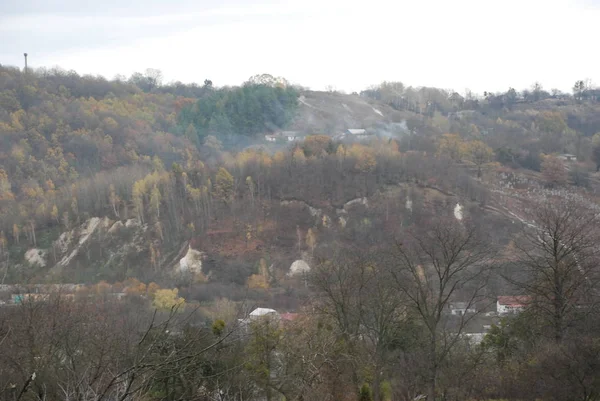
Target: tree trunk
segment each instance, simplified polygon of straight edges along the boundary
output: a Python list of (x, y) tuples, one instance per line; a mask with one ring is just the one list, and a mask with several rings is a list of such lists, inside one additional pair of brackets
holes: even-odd
[(435, 401), (436, 397), (437, 368), (437, 336), (434, 330), (431, 337), (430, 350), (430, 365), (429, 372), (427, 397), (427, 401)]
[(373, 393), (373, 400), (376, 401), (381, 401), (380, 386), (381, 383), (379, 371), (379, 364), (376, 364), (372, 391)]
[(432, 366), (431, 368), (429, 380), (427, 397), (427, 401), (435, 401), (436, 393), (436, 379), (437, 373), (436, 375), (437, 368), (436, 366)]

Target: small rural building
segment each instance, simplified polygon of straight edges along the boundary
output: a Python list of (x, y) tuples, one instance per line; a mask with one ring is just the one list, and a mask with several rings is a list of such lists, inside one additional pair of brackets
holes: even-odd
[(277, 311), (273, 309), (267, 308), (255, 308), (249, 315), (250, 319), (255, 319), (265, 317), (279, 317), (279, 315)]
[(345, 136), (348, 138), (364, 139), (373, 136), (373, 134), (369, 132), (365, 129), (347, 129), (345, 132)]
[(301, 133), (297, 131), (282, 131), (271, 134), (265, 134), (265, 141), (270, 142), (282, 141), (293, 142), (302, 140), (305, 138), (305, 134)]
[(304, 139), (305, 135), (300, 133), (296, 131), (282, 131), (279, 135), (283, 138), (290, 142), (298, 141)]
[(571, 162), (575, 162), (577, 161), (577, 157), (575, 155), (569, 154), (561, 154), (557, 157), (560, 159), (564, 161)]
[(245, 329), (248, 329), (248, 326), (253, 322), (258, 322), (263, 321), (267, 322), (272, 321), (280, 321), (280, 315), (276, 310), (268, 308), (257, 308), (250, 312), (247, 318), (243, 319), (238, 319), (239, 324)]
[(449, 307), (451, 315), (460, 316), (468, 314), (472, 314), (477, 313), (477, 310), (474, 305), (469, 305), (469, 303), (465, 302), (455, 302), (449, 304)]
[(474, 346), (478, 345), (482, 342), (485, 337), (486, 333), (482, 332), (478, 332), (480, 333), (464, 333), (463, 336), (468, 342), (469, 344)]
[(525, 309), (532, 299), (528, 296), (498, 296), (497, 301), (497, 312), (499, 316), (520, 312)]
[(293, 321), (297, 319), (299, 315), (298, 313), (282, 313), (280, 316), (282, 321), (287, 322)]

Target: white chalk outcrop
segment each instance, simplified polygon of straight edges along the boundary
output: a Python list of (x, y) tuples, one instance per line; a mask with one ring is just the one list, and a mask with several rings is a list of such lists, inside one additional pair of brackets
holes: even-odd
[(189, 272), (195, 274), (202, 273), (202, 261), (204, 253), (200, 251), (192, 249), (190, 245), (185, 256), (180, 259), (178, 271), (182, 273)]
[(307, 273), (310, 272), (310, 266), (303, 260), (297, 260), (292, 263), (288, 275), (290, 276), (294, 276)]

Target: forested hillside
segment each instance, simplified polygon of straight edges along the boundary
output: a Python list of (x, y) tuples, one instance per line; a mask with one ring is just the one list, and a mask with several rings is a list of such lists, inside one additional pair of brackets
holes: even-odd
[[(0, 399), (155, 400), (331, 400), (496, 399), (599, 400), (597, 327), (598, 277), (598, 167), (600, 163), (600, 100), (597, 89), (577, 80), (572, 94), (544, 91), (539, 83), (522, 92), (473, 94), (387, 83), (353, 94), (309, 91), (268, 75), (254, 76), (238, 87), (218, 87), (208, 79), (202, 84), (162, 83), (159, 70), (112, 80), (57, 70), (22, 70), (0, 66), (0, 296), (0, 345), (7, 344), (0, 352)], [(508, 295), (524, 299), (523, 314), (500, 315), (495, 301)], [(277, 319), (260, 320), (248, 314), (256, 306), (278, 309)]]

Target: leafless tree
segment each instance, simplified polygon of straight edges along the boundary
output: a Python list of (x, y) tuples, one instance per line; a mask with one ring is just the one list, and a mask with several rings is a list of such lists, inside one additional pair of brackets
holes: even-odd
[(593, 310), (598, 301), (598, 284), (600, 279), (598, 265), (600, 255), (598, 250), (599, 232), (599, 214), (582, 200), (573, 199), (550, 199), (537, 205), (534, 215), (535, 227), (525, 226), (520, 239), (514, 243), (518, 253), (512, 264), (521, 271), (520, 275), (505, 277), (532, 298), (531, 306), (552, 330), (555, 341), (560, 343), (568, 330), (577, 319), (584, 318), (588, 312)]
[[(198, 325), (197, 310), (182, 312), (174, 309), (169, 312), (151, 312), (147, 304), (140, 304), (141, 308), (127, 302), (96, 299), (71, 300), (57, 293), (44, 300), (32, 300), (16, 306), (2, 316), (3, 347), (0, 352), (0, 375), (9, 379), (1, 382), (5, 390), (13, 384), (16, 400), (60, 399), (81, 401), (128, 400), (145, 395), (150, 389), (162, 391), (167, 399), (199, 399), (199, 388), (215, 391), (216, 381), (223, 372), (218, 363), (227, 345), (233, 341), (234, 325), (216, 335), (210, 330)], [(204, 373), (212, 365), (210, 376)]]
[(317, 290), (318, 297), (314, 304), (316, 311), (321, 315), (335, 322), (340, 337), (344, 340), (346, 357), (353, 369), (351, 380), (358, 389), (366, 368), (370, 372), (368, 380), (372, 384), (374, 399), (381, 400), (381, 383), (393, 376), (392, 367), (397, 359), (399, 339), (406, 328), (407, 311), (405, 299), (402, 293), (398, 292), (390, 272), (386, 255), (382, 251), (364, 253), (348, 250), (340, 250), (336, 256), (315, 266), (312, 273), (313, 288)]
[(438, 218), (418, 232), (410, 234), (397, 244), (390, 269), (396, 288), (406, 299), (408, 309), (425, 328), (425, 347), (427, 395), (429, 400), (435, 400), (438, 390), (438, 380), (441, 368), (453, 349), (462, 337), (463, 331), (475, 314), (465, 314), (453, 319), (449, 315), (449, 302), (462, 300), (468, 309), (484, 300), (483, 290), (490, 274), (491, 250), (480, 233), (467, 223), (461, 223), (453, 219)]

